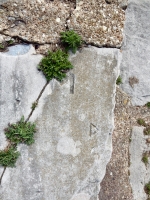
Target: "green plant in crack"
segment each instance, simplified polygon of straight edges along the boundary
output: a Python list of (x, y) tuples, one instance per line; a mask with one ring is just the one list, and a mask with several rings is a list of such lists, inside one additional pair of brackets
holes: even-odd
[(144, 130), (144, 134), (146, 135), (150, 135), (150, 126), (146, 126), (146, 128)]
[(146, 105), (149, 109), (150, 107), (150, 103), (149, 101)]
[(117, 86), (118, 85), (122, 84), (122, 78), (119, 76), (116, 81)]
[(145, 184), (144, 191), (145, 189), (146, 194), (150, 195), (150, 180), (149, 183)]
[(5, 48), (4, 45), (0, 44), (0, 49), (4, 49)]
[(9, 147), (9, 148), (5, 150), (1, 150), (0, 153), (0, 165), (6, 167), (15, 167), (15, 162), (16, 164), (17, 158), (18, 158), (20, 154), (17, 150), (16, 147)]
[(81, 46), (82, 42), (81, 36), (80, 36), (75, 32), (73, 30), (69, 30), (65, 32), (61, 32), (60, 35), (61, 36), (60, 39), (64, 46), (66, 50), (66, 51), (70, 50), (74, 53), (76, 53), (77, 49)]
[(146, 123), (145, 122), (142, 118), (138, 118), (137, 121), (138, 124), (142, 126), (145, 126), (146, 128)]
[(11, 45), (15, 42), (13, 40), (9, 40), (7, 41), (8, 45)]
[(38, 102), (37, 103), (36, 101), (32, 103), (32, 105), (31, 109), (34, 110), (35, 110), (36, 106), (37, 108)]
[(145, 152), (145, 154), (143, 154), (142, 160), (145, 165), (149, 164), (148, 163), (148, 156)]
[(33, 142), (34, 144), (34, 134), (36, 131), (36, 129), (35, 124), (30, 122), (26, 122), (24, 121), (24, 117), (22, 117), (20, 121), (19, 121), (15, 124), (8, 124), (8, 127), (4, 130), (5, 132), (6, 137), (11, 143), (12, 144), (24, 143), (28, 145), (32, 144)]
[(56, 52), (51, 52), (49, 51), (46, 57), (43, 58), (40, 63), (38, 69), (42, 71), (45, 76), (48, 82), (54, 78), (58, 80), (58, 81), (62, 81), (66, 76), (66, 73), (68, 70), (73, 68), (73, 66), (69, 60), (68, 59), (68, 54), (67, 54), (61, 50), (57, 50)]

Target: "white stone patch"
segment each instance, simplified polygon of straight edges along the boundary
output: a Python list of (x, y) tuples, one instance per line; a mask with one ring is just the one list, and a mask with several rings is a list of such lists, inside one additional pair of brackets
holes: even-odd
[(80, 148), (77, 147), (82, 144), (78, 141), (76, 143), (72, 138), (66, 137), (64, 137), (60, 139), (57, 145), (57, 151), (62, 154), (68, 155), (72, 155), (74, 157), (78, 155), (81, 151)]
[(58, 22), (60, 22), (60, 18), (56, 18), (56, 22), (60, 23)]
[(90, 200), (90, 196), (89, 195), (84, 193), (81, 193), (76, 195), (70, 200)]
[(82, 121), (84, 121), (85, 117), (86, 118), (85, 114), (80, 114), (79, 116), (79, 120)]

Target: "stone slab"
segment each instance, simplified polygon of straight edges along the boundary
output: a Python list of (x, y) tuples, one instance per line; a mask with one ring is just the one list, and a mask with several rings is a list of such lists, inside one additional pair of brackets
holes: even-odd
[[(52, 80), (40, 99), (42, 106), (37, 108), (30, 119), (36, 122), (38, 131), (35, 136), (35, 142), (32, 146), (28, 147), (24, 145), (20, 145), (21, 156), (17, 162), (16, 168), (8, 168), (4, 175), (0, 193), (0, 199), (7, 200), (64, 200), (94, 200), (98, 199), (98, 194), (100, 190), (100, 183), (104, 177), (106, 166), (110, 159), (112, 150), (112, 134), (114, 126), (113, 113), (115, 102), (116, 79), (118, 76), (118, 68), (120, 57), (120, 51), (116, 49), (100, 49), (91, 47), (85, 48), (80, 52), (77, 52), (76, 55), (70, 55), (70, 60), (75, 67), (68, 75), (67, 79), (62, 83)], [(24, 87), (34, 88), (33, 82), (28, 86), (25, 76), (23, 80)], [(33, 76), (32, 72), (29, 67), (26, 72), (26, 76)], [(30, 98), (29, 93), (24, 93), (23, 98), (26, 94), (25, 100)], [(21, 111), (25, 111), (25, 107), (22, 103)], [(36, 91), (34, 90), (32, 94), (34, 98)], [(12, 104), (9, 100), (7, 103)], [(11, 112), (10, 117), (14, 114)], [(6, 88), (8, 92), (10, 88)], [(32, 57), (29, 57), (29, 62)]]
[[(7, 127), (8, 123), (13, 123), (19, 120), (23, 114), (26, 119), (31, 109), (32, 104), (38, 96), (44, 85), (46, 81), (42, 74), (36, 68), (42, 57), (41, 55), (35, 55), (35, 49), (30, 45), (26, 46), (26, 50), (23, 45), (9, 47), (10, 51), (4, 53), (0, 53), (0, 110), (0, 149), (6, 148), (6, 143), (5, 138), (3, 133), (3, 129)], [(23, 55), (8, 55), (14, 53), (15, 54), (21, 53)]]
[[(133, 105), (143, 105), (148, 102), (150, 101), (150, 89), (149, 85), (150, 63), (150, 30), (149, 25), (150, 11), (150, 1), (130, 0), (129, 3), (128, 7), (126, 11), (126, 16), (124, 32), (124, 44), (122, 50), (122, 55), (123, 53), (121, 67), (121, 76), (123, 81), (122, 88), (123, 90), (131, 96)], [(129, 83), (131, 79), (131, 83), (129, 85)], [(139, 81), (134, 81), (137, 79)]]
[(132, 134), (130, 146), (129, 150), (130, 152), (130, 181), (133, 193), (134, 199), (135, 200), (147, 200), (147, 196), (145, 192), (144, 193), (144, 188), (145, 184), (149, 182), (150, 178), (150, 162), (149, 162), (146, 167), (145, 165), (142, 161), (143, 153), (147, 152), (145, 151), (150, 151), (150, 146), (148, 147), (147, 143), (146, 145), (146, 140), (148, 137), (149, 136), (144, 136), (143, 131), (144, 127), (140, 127), (134, 126), (132, 129)]

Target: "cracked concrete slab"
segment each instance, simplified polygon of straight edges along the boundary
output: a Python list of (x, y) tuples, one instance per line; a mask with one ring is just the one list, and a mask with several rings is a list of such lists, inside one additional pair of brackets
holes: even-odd
[[(82, 50), (75, 55), (70, 55), (70, 59), (75, 68), (68, 74), (68, 78), (62, 83), (52, 80), (48, 87), (44, 92), (41, 98), (41, 108), (37, 108), (30, 119), (36, 122), (38, 131), (35, 136), (35, 142), (32, 146), (28, 147), (24, 145), (20, 145), (21, 156), (17, 162), (16, 168), (7, 168), (3, 178), (0, 194), (0, 199), (7, 200), (42, 200), (40, 199), (49, 200), (94, 200), (98, 199), (98, 195), (100, 188), (100, 183), (104, 176), (106, 166), (110, 159), (112, 150), (112, 133), (114, 125), (113, 118), (113, 111), (115, 103), (115, 99), (116, 79), (118, 75), (118, 68), (120, 57), (120, 51), (116, 49), (100, 49), (93, 47), (89, 47)], [(32, 82), (30, 85), (26, 83), (26, 77), (20, 82), (26, 87), (32, 88), (32, 87), (40, 88)], [(26, 73), (27, 80), (33, 77), (32, 71), (29, 67)], [(16, 117), (22, 114), (22, 108), (25, 112), (25, 107), (23, 103)], [(30, 98), (30, 93), (27, 92), (22, 96), (26, 95), (25, 100)], [(38, 59), (35, 55), (35, 63), (32, 62), (32, 66), (36, 66)], [(37, 92), (36, 88), (32, 93), (33, 98)], [(15, 114), (7, 112), (10, 116), (9, 120)], [(33, 56), (28, 57), (28, 64)], [(13, 73), (8, 71), (8, 77)], [(5, 92), (11, 90), (6, 87)], [(42, 76), (39, 81), (43, 81)], [(24, 70), (23, 66), (20, 70)], [(8, 99), (6, 104), (5, 105), (9, 103)]]
[(124, 44), (122, 48), (122, 62), (120, 66), (121, 70), (121, 75), (123, 82), (122, 86), (123, 90), (131, 96), (132, 104), (135, 105), (143, 105), (150, 101), (150, 89), (149, 85), (150, 63), (150, 36), (149, 23), (148, 19), (150, 18), (150, 1), (130, 0), (129, 3), (128, 7), (126, 11), (126, 16), (124, 32)]
[(145, 192), (144, 191), (144, 186), (149, 182), (150, 178), (150, 172), (149, 174), (150, 168), (150, 164), (149, 162), (146, 166), (142, 161), (143, 153), (150, 151), (150, 147), (146, 142), (146, 138), (147, 140), (148, 136), (144, 136), (143, 131), (144, 127), (141, 127), (133, 126), (132, 130), (132, 134), (130, 146), (129, 151), (130, 149), (130, 181), (133, 193), (134, 199), (135, 200), (147, 200), (147, 196)]

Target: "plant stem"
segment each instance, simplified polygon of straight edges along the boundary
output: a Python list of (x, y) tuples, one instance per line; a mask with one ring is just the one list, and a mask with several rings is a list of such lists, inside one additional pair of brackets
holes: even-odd
[[(38, 97), (35, 102), (38, 104), (38, 102), (44, 91), (46, 87), (49, 83), (51, 81), (47, 81), (43, 88), (42, 89)], [(36, 109), (34, 108), (32, 108), (31, 111), (28, 116), (26, 120), (25, 119), (25, 123), (29, 120), (32, 115), (34, 110)]]
[(1, 175), (0, 180), (0, 184), (1, 186), (2, 179), (4, 174), (7, 167), (5, 166)]

